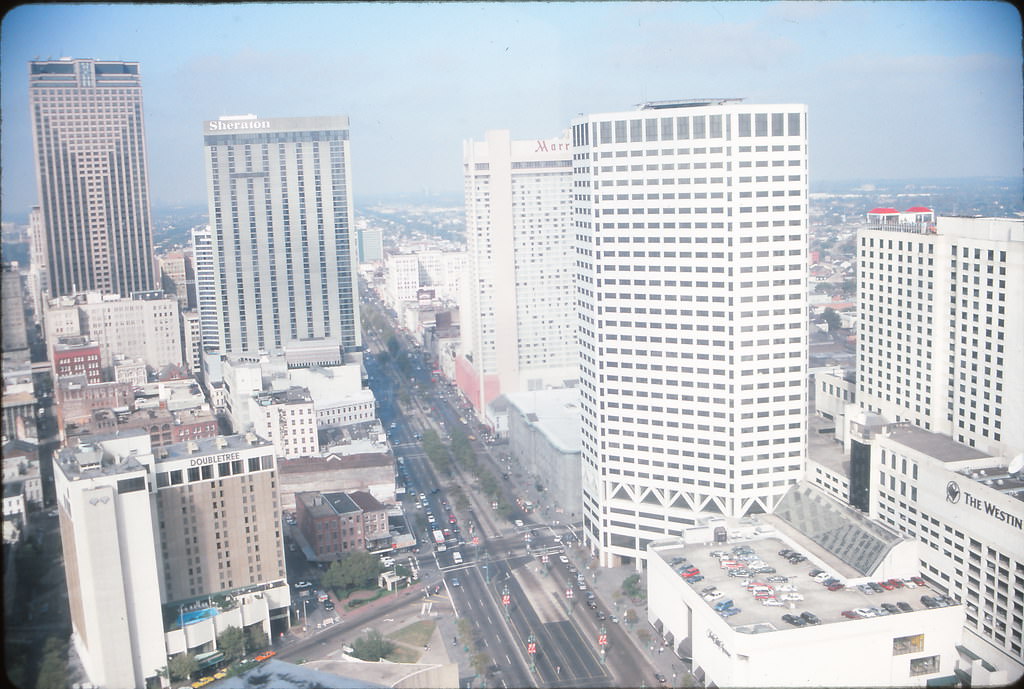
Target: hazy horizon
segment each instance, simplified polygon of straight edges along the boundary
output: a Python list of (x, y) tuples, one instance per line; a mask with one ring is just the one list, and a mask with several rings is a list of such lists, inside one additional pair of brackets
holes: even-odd
[(807, 103), (811, 185), (832, 180), (950, 179), (1019, 176), (1024, 165), (1024, 108), (1019, 15), (1009, 3), (983, 2), (762, 2), (132, 5), (22, 5), (4, 16), (0, 52), (2, 111), (2, 203), (5, 218), (25, 215), (37, 200), (27, 93), (28, 60), (62, 56), (139, 61), (142, 73), (152, 206), (205, 203), (201, 124), (226, 114), (255, 113), (265, 117), (341, 114), (351, 117), (354, 199), (385, 194), (456, 193), (462, 188), (462, 141), (481, 138), (488, 129), (509, 129), (516, 140), (557, 136), (577, 113), (622, 111), (646, 100), (698, 97), (745, 97), (749, 103)]

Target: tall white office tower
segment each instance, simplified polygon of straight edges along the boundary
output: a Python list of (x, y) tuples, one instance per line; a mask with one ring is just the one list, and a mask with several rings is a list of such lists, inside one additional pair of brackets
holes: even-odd
[[(280, 350), (292, 342), (317, 340), (336, 344), (344, 351), (356, 350), (361, 344), (357, 291), (357, 246), (352, 208), (348, 117), (320, 117), (261, 119), (249, 114), (204, 122), (204, 150), (209, 198), (210, 244), (215, 275), (213, 305), (217, 315), (217, 343), (212, 347), (204, 338), (204, 349), (214, 349), (224, 354), (249, 355)], [(199, 297), (201, 315), (209, 308), (209, 295)], [(201, 269), (199, 250), (196, 246), (197, 271)]]
[(469, 278), (463, 289), (468, 301), (462, 305), (463, 354), (457, 362), (456, 382), (482, 418), (487, 404), (502, 393), (560, 387), (578, 377), (572, 290), (574, 252), (571, 225), (572, 164), (568, 138), (511, 141), (508, 130), (486, 132), (484, 141), (465, 141), (463, 150)]
[(883, 415), (891, 422), (906, 421), (983, 451), (1010, 456), (1024, 450), (1024, 424), (1016, 422), (1024, 413), (1024, 224), (1024, 219), (939, 217), (935, 223), (907, 221), (903, 216), (872, 212), (868, 227), (858, 233), (858, 309), (859, 317), (857, 402), (863, 409)]
[(63, 296), (86, 290), (128, 296), (133, 292), (156, 288), (140, 74), (137, 62), (63, 58), (29, 63), (29, 90), (42, 226), (45, 236), (50, 297)]
[(735, 100), (683, 100), (646, 103), (633, 111), (582, 116), (572, 120), (574, 220), (577, 260), (576, 300), (579, 317), (584, 524), (587, 541), (605, 566), (633, 562), (653, 538), (674, 535), (708, 515), (738, 516), (771, 511), (790, 485), (801, 479), (806, 449), (807, 300), (806, 267), (808, 200), (806, 107), (802, 105), (747, 105)]

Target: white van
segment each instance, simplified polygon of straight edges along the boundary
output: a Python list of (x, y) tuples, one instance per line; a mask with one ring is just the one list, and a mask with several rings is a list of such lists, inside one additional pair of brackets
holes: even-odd
[(456, 564), (462, 564), (463, 560), (461, 552), (457, 551), (453, 551), (453, 562)]

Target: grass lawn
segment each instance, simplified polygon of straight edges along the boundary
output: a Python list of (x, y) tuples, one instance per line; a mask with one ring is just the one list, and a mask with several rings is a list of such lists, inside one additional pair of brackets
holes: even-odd
[(435, 628), (436, 622), (429, 620), (421, 620), (396, 631), (386, 637), (393, 641), (410, 645), (416, 647), (421, 647), (427, 644)]
[(422, 654), (422, 650), (416, 650), (402, 646), (396, 646), (393, 652), (385, 656), (386, 660), (399, 663), (414, 663), (418, 661)]

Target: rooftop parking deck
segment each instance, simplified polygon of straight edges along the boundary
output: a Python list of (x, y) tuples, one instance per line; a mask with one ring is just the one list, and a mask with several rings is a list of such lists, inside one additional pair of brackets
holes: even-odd
[[(767, 536), (753, 540), (723, 544), (669, 546), (653, 551), (671, 567), (672, 558), (683, 557), (700, 570), (704, 580), (691, 584), (681, 576), (679, 584), (692, 588), (699, 598), (705, 588), (713, 587), (724, 595), (714, 600), (701, 602), (710, 608), (722, 601), (730, 600), (741, 612), (726, 618), (726, 622), (738, 632), (756, 633), (793, 628), (781, 618), (786, 614), (799, 615), (805, 611), (815, 614), (823, 624), (857, 621), (843, 616), (841, 612), (861, 608), (881, 608), (883, 603), (895, 605), (900, 602), (908, 603), (914, 611), (925, 609), (920, 599), (922, 595), (935, 596), (941, 595), (924, 584), (867, 594), (851, 583), (836, 591), (831, 591), (810, 576), (810, 572), (818, 567), (810, 560), (794, 564), (778, 553), (786, 549), (800, 551), (778, 537)], [(750, 548), (757, 558), (777, 571), (743, 577), (730, 576), (714, 552), (734, 553), (734, 548)], [(788, 593), (802, 596), (802, 600), (784, 601), (782, 606), (765, 606), (746, 585), (756, 581), (773, 588), (776, 600)], [(786, 577), (786, 581), (769, 581), (769, 577)], [(865, 582), (864, 577), (858, 577), (856, 583)], [(784, 587), (793, 587), (792, 591), (779, 590)], [(836, 571), (826, 570), (835, 577)]]

